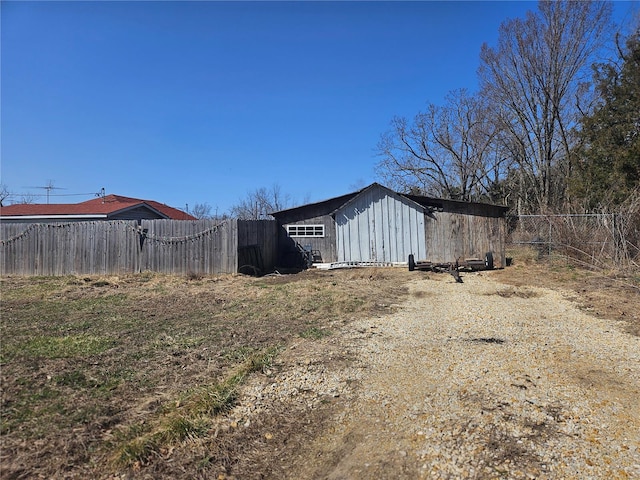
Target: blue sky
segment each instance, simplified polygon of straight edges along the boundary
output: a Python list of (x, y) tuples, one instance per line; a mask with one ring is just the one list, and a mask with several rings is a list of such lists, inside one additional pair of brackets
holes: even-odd
[[(296, 202), (316, 201), (340, 195), (375, 181), (376, 145), (394, 115), (412, 117), (428, 103), (441, 103), (448, 91), (464, 88), (474, 91), (481, 43), (495, 44), (500, 23), (509, 18), (520, 17), (537, 6), (530, 2), (13, 2), (1, 2), (1, 182), (15, 193), (47, 194), (44, 190), (31, 187), (53, 184), (50, 203), (73, 203), (85, 200), (104, 186), (107, 193), (157, 200), (178, 208), (205, 202), (222, 214), (254, 189), (277, 185)], [(614, 5), (618, 15), (637, 4), (619, 1)]]

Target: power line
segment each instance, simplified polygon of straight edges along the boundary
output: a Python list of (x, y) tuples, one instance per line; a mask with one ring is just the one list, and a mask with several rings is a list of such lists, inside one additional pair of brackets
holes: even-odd
[[(52, 194), (49, 196), (94, 196), (99, 195), (95, 192), (90, 192), (92, 193), (83, 193), (63, 194)], [(38, 195), (41, 196), (45, 196), (43, 195)]]
[(58, 196), (80, 196), (97, 195), (97, 193), (95, 192), (91, 192), (89, 193), (81, 193), (59, 194), (43, 194), (21, 193), (12, 193), (7, 196), (11, 196), (16, 197), (19, 196), (31, 196), (35, 197)]
[(59, 194), (45, 194), (23, 193), (13, 193), (6, 195), (6, 198), (22, 198), (26, 197), (31, 198), (36, 198), (47, 197), (45, 198), (54, 197), (58, 197), (81, 196), (99, 196), (101, 195), (95, 192), (88, 193), (81, 193)]
[(49, 199), (51, 191), (54, 190), (63, 190), (67, 188), (61, 187), (55, 187), (52, 180), (49, 180), (48, 184), (44, 186), (33, 186), (23, 187), (26, 188), (34, 188), (43, 189), (47, 191), (46, 198), (47, 196), (47, 204), (49, 203)]

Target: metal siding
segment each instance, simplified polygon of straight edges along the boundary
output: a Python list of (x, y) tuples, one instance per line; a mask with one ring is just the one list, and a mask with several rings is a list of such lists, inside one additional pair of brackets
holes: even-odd
[(387, 241), (389, 248), (391, 252), (397, 252), (401, 256), (404, 252), (404, 247), (402, 246), (402, 242), (397, 242), (398, 232), (398, 216), (397, 218), (398, 211), (396, 203), (391, 201), (387, 199), (389, 219), (394, 219), (393, 223), (387, 230)]
[(336, 220), (338, 255), (338, 261), (361, 261), (406, 262), (409, 254), (413, 253), (417, 258), (423, 258), (426, 254), (424, 213), (402, 197), (390, 195), (382, 188), (373, 188), (364, 192), (336, 212)]

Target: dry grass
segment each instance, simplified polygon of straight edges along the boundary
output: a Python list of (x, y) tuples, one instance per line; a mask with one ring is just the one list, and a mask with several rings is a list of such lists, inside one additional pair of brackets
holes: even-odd
[(496, 279), (514, 287), (496, 293), (505, 296), (517, 296), (536, 295), (526, 286), (536, 286), (561, 290), (572, 300), (576, 302), (585, 310), (598, 316), (623, 322), (627, 331), (633, 335), (640, 336), (640, 275), (614, 270), (588, 270), (575, 265), (569, 258), (547, 258), (543, 261), (538, 260), (537, 250), (525, 247), (517, 247), (508, 251), (507, 256), (513, 258), (513, 266), (508, 268), (489, 273)]
[[(292, 276), (253, 278), (241, 276), (195, 277), (172, 277), (147, 273), (120, 277), (2, 278), (2, 347), (0, 353), (2, 390), (0, 478), (103, 478), (139, 472), (157, 478), (204, 478), (235, 466), (237, 472), (253, 468), (238, 459), (251, 457), (257, 439), (264, 439), (258, 425), (239, 433), (212, 431), (215, 417), (234, 405), (237, 389), (248, 376), (260, 371), (290, 341), (302, 337), (310, 341), (331, 335), (331, 325), (344, 324), (362, 316), (387, 312), (408, 290), (402, 285), (413, 277), (403, 269), (365, 269), (329, 272), (311, 271)], [(290, 418), (291, 412), (282, 411), (282, 417), (269, 420), (297, 432), (305, 418)]]
[[(333, 335), (337, 328), (363, 316), (383, 315), (408, 296), (407, 282), (430, 275), (401, 269), (358, 269), (326, 272), (309, 271), (298, 275), (255, 278), (241, 276), (177, 277), (149, 274), (115, 277), (1, 278), (2, 303), (0, 363), (2, 380), (0, 478), (155, 478), (189, 479), (217, 478), (221, 474), (243, 478), (277, 477), (311, 437), (323, 429), (340, 399), (336, 399), (317, 409), (292, 411), (290, 406), (273, 405), (268, 416), (259, 417), (246, 428), (217, 430), (215, 418), (234, 404), (238, 387), (251, 375), (257, 375), (289, 342), (316, 342)], [(510, 252), (514, 266), (500, 271), (480, 273), (511, 285), (495, 293), (505, 296), (532, 295), (534, 285), (561, 289), (591, 312), (626, 322), (630, 332), (640, 334), (640, 278), (620, 278), (577, 269), (565, 264), (538, 263), (535, 252)]]

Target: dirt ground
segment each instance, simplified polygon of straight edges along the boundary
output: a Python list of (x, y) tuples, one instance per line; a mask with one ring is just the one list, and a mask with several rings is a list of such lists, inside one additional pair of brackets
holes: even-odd
[[(0, 366), (1, 383), (0, 452), (0, 478), (111, 478), (115, 475), (134, 478), (211, 478), (216, 471), (233, 470), (243, 473), (243, 463), (253, 456), (252, 434), (260, 441), (259, 420), (250, 428), (217, 429), (216, 420), (238, 401), (238, 387), (253, 375), (265, 378), (272, 355), (279, 359), (293, 341), (313, 345), (323, 338), (331, 338), (338, 328), (354, 320), (391, 311), (391, 304), (407, 294), (400, 270), (380, 271), (305, 272), (298, 275), (255, 278), (243, 276), (175, 277), (147, 274), (105, 277), (1, 277), (0, 282), (2, 300)], [(281, 428), (296, 430), (305, 419), (291, 414), (291, 405), (276, 420)]]
[[(612, 364), (577, 362), (579, 335), (569, 345), (561, 340), (573, 333), (555, 332), (554, 350), (541, 355), (536, 338), (524, 338), (521, 324), (491, 323), (484, 331), (474, 324), (450, 322), (450, 331), (435, 320), (454, 313), (453, 305), (484, 305), (497, 311), (471, 310), (492, 322), (505, 322), (501, 313), (517, 303), (531, 320), (541, 316), (537, 306), (557, 300), (568, 316), (548, 316), (606, 337), (636, 347), (640, 330), (640, 278), (597, 274), (561, 264), (540, 264), (516, 257), (512, 268), (463, 275), (464, 285), (455, 284), (451, 276), (396, 269), (323, 272), (258, 279), (244, 277), (169, 279), (155, 276), (118, 278), (2, 279), (2, 300), (2, 350), (2, 449), (0, 467), (1, 478), (239, 478), (597, 478), (603, 471), (618, 479), (640, 475), (639, 440), (636, 433), (638, 385), (629, 379), (638, 373), (637, 357), (616, 357), (611, 348), (593, 355)], [(162, 426), (164, 419), (184, 419), (190, 393), (222, 382), (246, 357), (277, 346), (275, 358), (245, 379), (225, 408), (213, 416), (198, 410), (192, 420), (200, 426), (152, 446), (140, 459), (125, 463), (114, 460), (124, 441), (148, 438)], [(489, 352), (503, 352), (486, 358), (500, 375), (487, 380), (488, 390), (477, 386), (478, 365), (465, 363)], [(512, 343), (526, 348), (533, 363), (527, 371), (517, 367), (501, 370), (518, 352), (510, 350)], [(613, 424), (624, 440), (599, 434), (576, 418), (581, 415), (591, 422)], [(66, 354), (52, 353), (51, 339), (84, 339)], [(427, 347), (443, 356), (430, 366), (417, 362)], [(575, 461), (565, 464), (542, 444), (559, 452), (564, 448)], [(427, 329), (421, 311), (439, 306)], [(443, 396), (430, 386), (439, 383), (455, 394)], [(558, 391), (569, 377), (575, 391)], [(568, 394), (594, 399), (573, 404)], [(607, 470), (607, 462), (621, 464), (621, 468)], [(407, 322), (399, 330), (391, 319)], [(497, 324), (511, 334), (496, 333)], [(535, 415), (527, 408), (536, 401)], [(30, 341), (41, 334), (46, 341)], [(464, 378), (465, 385), (449, 382)], [(469, 313), (463, 309), (453, 319)]]
[[(283, 356), (279, 368), (290, 371), (287, 377), (312, 375), (311, 365), (342, 371), (343, 382), (354, 381), (353, 389), (317, 408), (305, 408), (310, 397), (282, 399), (285, 404), (298, 405), (299, 426), (264, 424), (262, 434), (270, 437), (263, 450), (256, 447), (248, 465), (222, 474), (222, 478), (295, 478), (332, 479), (427, 478), (455, 479), (516, 478), (636, 478), (640, 477), (640, 345), (638, 337), (640, 295), (632, 279), (608, 277), (557, 265), (517, 264), (506, 270), (467, 274), (464, 285), (456, 284), (450, 276), (417, 273), (418, 279), (409, 279), (410, 299), (395, 313), (350, 324), (342, 333), (340, 343), (328, 342)], [(340, 352), (348, 352), (356, 372), (330, 360)], [(249, 403), (256, 398), (249, 393)]]
[(640, 274), (627, 273), (614, 271), (594, 271), (576, 267), (567, 261), (547, 262), (536, 262), (526, 252), (521, 259), (516, 257), (513, 266), (492, 272), (491, 277), (500, 282), (515, 286), (538, 286), (552, 289), (561, 292), (581, 309), (596, 316), (620, 322), (621, 326), (632, 335), (640, 336)]

